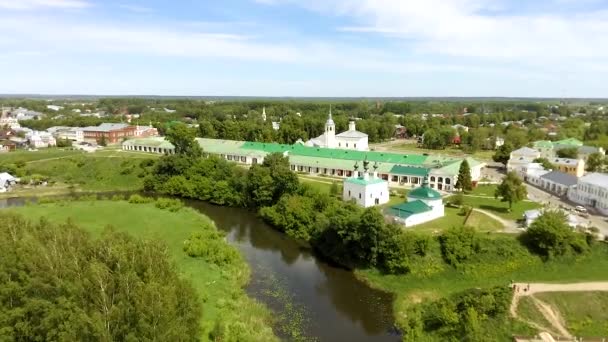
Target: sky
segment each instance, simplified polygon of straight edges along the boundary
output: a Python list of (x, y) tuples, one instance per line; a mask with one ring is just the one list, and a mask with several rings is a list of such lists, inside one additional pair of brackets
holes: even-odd
[(608, 97), (608, 0), (197, 0), (0, 0), (0, 94), (170, 95), (209, 96), (415, 97), (420, 96), (587, 97)]

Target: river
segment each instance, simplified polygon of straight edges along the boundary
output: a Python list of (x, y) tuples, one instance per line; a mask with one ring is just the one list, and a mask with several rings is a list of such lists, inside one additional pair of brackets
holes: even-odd
[[(352, 272), (331, 266), (315, 257), (308, 249), (302, 247), (289, 238), (266, 225), (251, 212), (241, 209), (216, 206), (201, 202), (189, 201), (188, 204), (214, 220), (217, 227), (227, 232), (228, 241), (239, 249), (244, 255), (252, 270), (251, 281), (247, 288), (249, 295), (264, 303), (274, 311), (278, 320), (276, 331), (282, 339), (291, 340), (301, 337), (306, 340), (331, 341), (399, 341), (400, 338), (393, 327), (392, 295), (372, 288), (355, 278)], [(24, 205), (25, 199), (16, 198), (0, 200), (0, 207)]]

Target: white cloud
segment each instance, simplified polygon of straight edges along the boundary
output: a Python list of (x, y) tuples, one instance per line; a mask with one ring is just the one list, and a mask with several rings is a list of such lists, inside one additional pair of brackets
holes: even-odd
[(32, 10), (48, 8), (69, 9), (81, 9), (92, 6), (89, 2), (82, 0), (0, 0), (0, 8), (12, 10)]

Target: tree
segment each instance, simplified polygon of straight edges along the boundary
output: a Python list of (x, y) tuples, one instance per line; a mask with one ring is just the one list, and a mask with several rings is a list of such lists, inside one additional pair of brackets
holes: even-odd
[(497, 149), (495, 153), (492, 157), (493, 161), (500, 163), (501, 163), (506, 166), (510, 158), (510, 155), (513, 150), (513, 146), (510, 143), (506, 142), (504, 144)]
[(574, 159), (578, 158), (578, 149), (575, 147), (569, 147), (565, 148), (562, 148), (556, 151), (557, 156), (560, 158), (567, 158)]
[(155, 240), (139, 240), (128, 235), (107, 230), (98, 238), (94, 238), (69, 221), (65, 224), (55, 225), (42, 220), (35, 224), (15, 215), (0, 213), (0, 247), (4, 254), (0, 261), (0, 277), (3, 281), (3, 291), (0, 295), (0, 329), (3, 339), (13, 341), (75, 340), (96, 341), (191, 341), (200, 335), (201, 306), (199, 298), (191, 284), (182, 278), (163, 243)]
[(275, 203), (285, 194), (292, 194), (296, 192), (299, 186), (299, 179), (295, 173), (291, 171), (288, 157), (284, 156), (280, 153), (272, 153), (264, 158), (263, 166), (269, 168), (272, 179), (274, 183), (273, 199), (273, 203)]
[(535, 163), (540, 163), (544, 169), (548, 170), (552, 170), (554, 169), (554, 165), (546, 158), (542, 157), (541, 158), (537, 158), (532, 161)]
[(107, 146), (107, 140), (105, 136), (106, 135), (102, 135), (98, 142), (99, 145), (104, 147)]
[(330, 195), (334, 196), (338, 196), (340, 192), (339, 186), (337, 182), (335, 181), (333, 182), (332, 183), (330, 189)]
[(576, 232), (568, 226), (566, 214), (560, 211), (546, 211), (533, 222), (522, 237), (523, 242), (533, 251), (547, 258), (559, 257), (573, 252), (579, 254), (588, 250), (588, 245), (584, 235)]
[(464, 191), (468, 191), (472, 190), (472, 183), (471, 172), (470, 167), (468, 162), (465, 158), (461, 164), (459, 170), (457, 181), (454, 188)]
[(500, 197), (502, 202), (509, 202), (509, 212), (512, 208), (512, 204), (520, 201), (526, 198), (527, 194), (527, 189), (522, 181), (514, 171), (512, 171), (507, 173), (501, 184), (496, 188), (495, 193), (495, 199)]
[(72, 141), (68, 139), (57, 139), (56, 144), (57, 147), (71, 147), (72, 145)]
[(590, 172), (601, 172), (603, 169), (606, 161), (605, 157), (602, 153), (598, 152), (594, 153), (590, 154), (587, 160), (586, 166), (586, 170)]
[(200, 147), (195, 139), (196, 131), (183, 123), (175, 123), (168, 127), (166, 134), (166, 139), (174, 145), (176, 154), (185, 155), (195, 157), (199, 157), (202, 152)]

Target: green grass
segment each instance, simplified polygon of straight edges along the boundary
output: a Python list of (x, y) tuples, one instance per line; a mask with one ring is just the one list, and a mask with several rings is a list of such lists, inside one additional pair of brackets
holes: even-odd
[(469, 195), (483, 196), (494, 197), (495, 190), (498, 186), (494, 184), (481, 184), (483, 185), (479, 185), (476, 187), (471, 191), (467, 192), (468, 196)]
[[(205, 338), (217, 319), (229, 319), (237, 321), (253, 321), (261, 329), (267, 329), (271, 321), (270, 314), (264, 306), (248, 298), (243, 289), (250, 273), (244, 261), (237, 273), (228, 269), (224, 269), (200, 259), (188, 257), (182, 250), (183, 242), (205, 222), (209, 219), (190, 208), (183, 208), (177, 212), (172, 212), (158, 209), (152, 204), (130, 204), (125, 201), (95, 201), (91, 202), (65, 202), (27, 206), (19, 208), (6, 209), (20, 213), (34, 221), (44, 217), (53, 222), (64, 222), (68, 219), (97, 236), (109, 225), (116, 229), (144, 239), (160, 239), (166, 243), (183, 277), (189, 279), (199, 294), (203, 303), (202, 331)], [(227, 311), (231, 316), (220, 316)], [(230, 299), (235, 300), (234, 304)]]
[[(435, 220), (411, 227), (405, 229), (431, 233), (435, 234), (447, 229), (465, 224), (465, 216), (460, 215), (460, 209), (445, 206), (445, 216)], [(481, 213), (473, 212), (469, 218), (469, 220), (466, 225), (474, 228), (480, 232), (493, 232), (502, 230), (504, 228), (501, 223)]]
[(41, 149), (37, 151), (30, 151), (22, 150), (6, 153), (0, 153), (0, 164), (5, 163), (28, 162), (41, 160), (53, 158), (60, 158), (77, 155), (86, 154), (81, 151), (61, 149), (62, 148), (50, 148), (48, 149)]
[(506, 202), (501, 202), (500, 199), (465, 196), (464, 197), (464, 204), (476, 208), (482, 209), (508, 220), (517, 220), (521, 219), (525, 211), (540, 208), (541, 204), (529, 201), (521, 201), (513, 204), (512, 210), (509, 212), (508, 203)]
[[(329, 194), (330, 192), (331, 187), (334, 180), (328, 179), (313, 179), (315, 178), (299, 176), (300, 180), (301, 183), (310, 185), (312, 188), (317, 190), (320, 192)], [(342, 185), (342, 181), (336, 181), (341, 189)]]
[(471, 156), (474, 158), (484, 160), (491, 160), (493, 155), (496, 151), (487, 150), (481, 150), (476, 152), (472, 154), (465, 153), (460, 149), (456, 147), (449, 147), (445, 149), (441, 150), (426, 149), (424, 148), (418, 147), (416, 143), (401, 143), (403, 144), (398, 144), (387, 146), (387, 151), (406, 153), (410, 153), (419, 154), (426, 153), (434, 155), (440, 155), (455, 156), (459, 157), (464, 156)]
[(550, 305), (554, 308), (558, 310), (566, 323), (566, 327), (573, 335), (583, 337), (599, 337), (608, 338), (608, 292), (558, 292), (556, 293), (539, 293), (534, 296)]
[[(540, 326), (547, 329), (553, 331), (554, 329), (552, 326), (538, 309), (534, 303), (533, 299), (527, 296), (524, 296), (519, 299), (519, 302), (517, 308), (517, 314), (521, 319), (522, 321), (535, 323)], [(536, 327), (530, 326), (536, 329)]]

